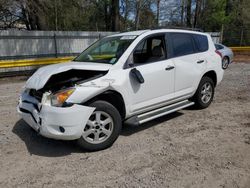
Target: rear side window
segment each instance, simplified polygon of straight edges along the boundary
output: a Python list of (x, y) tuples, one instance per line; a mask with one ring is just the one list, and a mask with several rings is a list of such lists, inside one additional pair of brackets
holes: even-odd
[(195, 51), (193, 41), (191, 34), (183, 33), (171, 33), (172, 42), (173, 46), (173, 55), (174, 57), (186, 55), (190, 54), (195, 53)]
[(215, 43), (216, 50), (220, 50), (224, 48), (222, 45), (216, 44)]
[(208, 41), (207, 36), (203, 35), (195, 34), (193, 34), (193, 36), (197, 49), (198, 52), (204, 52), (208, 50)]

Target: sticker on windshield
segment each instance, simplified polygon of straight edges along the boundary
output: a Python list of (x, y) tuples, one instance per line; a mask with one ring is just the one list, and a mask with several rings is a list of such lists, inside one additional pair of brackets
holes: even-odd
[(110, 61), (111, 64), (114, 64), (116, 60), (116, 58), (112, 58)]
[(136, 38), (138, 36), (134, 35), (127, 35), (122, 37), (121, 36), (120, 40), (132, 40)]

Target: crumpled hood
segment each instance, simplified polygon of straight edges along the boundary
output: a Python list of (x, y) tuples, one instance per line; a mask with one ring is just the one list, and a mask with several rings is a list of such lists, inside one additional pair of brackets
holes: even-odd
[(30, 89), (34, 89), (38, 90), (43, 88), (52, 75), (59, 74), (57, 73), (65, 72), (72, 69), (81, 70), (87, 70), (104, 71), (108, 71), (112, 65), (108, 64), (95, 63), (77, 62), (69, 62), (67, 63), (62, 63), (51, 65), (46, 66), (38, 69), (27, 81), (25, 87), (26, 88)]

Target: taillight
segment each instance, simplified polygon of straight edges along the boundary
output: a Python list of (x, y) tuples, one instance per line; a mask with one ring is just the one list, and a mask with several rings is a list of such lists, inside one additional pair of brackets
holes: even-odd
[(214, 51), (222, 58), (222, 53), (217, 50)]

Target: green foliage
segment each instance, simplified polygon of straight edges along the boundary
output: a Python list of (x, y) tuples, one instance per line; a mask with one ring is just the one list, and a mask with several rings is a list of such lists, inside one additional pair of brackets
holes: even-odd
[(207, 0), (204, 8), (203, 9), (201, 16), (201, 19), (199, 19), (198, 25), (206, 31), (219, 31), (221, 28), (221, 26), (229, 21), (229, 17), (225, 15), (226, 4), (226, 0)]
[[(57, 4), (50, 4), (50, 9), (49, 7), (48, 12), (51, 12), (52, 14), (45, 13), (44, 17), (45, 16), (51, 30), (77, 30), (75, 31), (82, 30), (106, 30), (110, 29), (110, 28), (109, 24), (105, 25), (105, 14), (104, 16), (106, 2), (110, 2), (106, 0), (100, 2), (94, 1), (88, 3), (84, 3), (84, 1), (75, 1), (75, 3), (72, 3), (72, 0), (57, 0)], [(57, 25), (56, 27), (56, 23), (57, 21)]]
[(250, 43), (250, 15), (249, 13), (250, 9), (250, 5), (249, 0), (228, 0), (228, 5), (227, 12), (229, 19), (229, 21), (225, 24), (224, 31), (223, 43), (228, 44), (226, 45), (232, 46), (237, 45), (235, 46), (249, 45)]
[(195, 27), (203, 29), (205, 31), (220, 31), (224, 28), (223, 42), (229, 45), (250, 45), (250, 0), (175, 0), (177, 1), (169, 0), (14, 0), (10, 1), (6, 0), (0, 0), (0, 29), (17, 28), (25, 28), (29, 30), (41, 30), (86, 31), (123, 31), (139, 29), (145, 29), (152, 28), (156, 26), (170, 26)]

